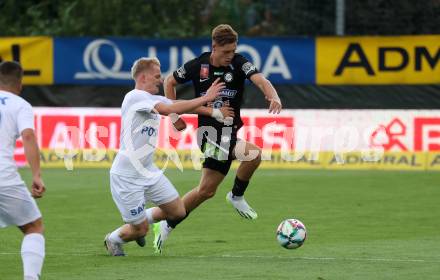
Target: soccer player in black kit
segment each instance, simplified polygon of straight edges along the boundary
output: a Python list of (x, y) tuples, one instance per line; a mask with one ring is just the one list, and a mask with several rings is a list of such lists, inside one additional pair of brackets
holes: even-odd
[[(216, 100), (197, 110), (198, 118), (198, 141), (201, 149), (205, 156), (200, 183), (197, 187), (184, 195), (183, 201), (188, 214), (206, 200), (214, 196), (218, 187), (228, 173), (232, 160), (237, 159), (241, 162), (237, 170), (235, 180), (232, 191), (228, 193), (226, 199), (244, 219), (257, 219), (257, 213), (249, 206), (244, 198), (244, 193), (254, 172), (261, 162), (261, 149), (253, 144), (237, 138), (237, 132), (243, 124), (239, 114), (243, 98), (245, 81), (249, 79), (261, 90), (270, 104), (269, 109), (270, 113), (278, 114), (282, 107), (280, 99), (272, 84), (259, 72), (254, 65), (241, 55), (235, 53), (237, 47), (238, 35), (229, 25), (221, 24), (212, 30), (212, 51), (204, 53), (180, 67), (166, 78), (164, 84), (165, 95), (171, 99), (176, 99), (176, 85), (192, 81), (195, 89), (195, 98), (204, 95), (209, 87), (216, 79), (220, 79), (226, 86)], [(157, 252), (161, 252), (163, 244), (171, 230), (181, 221), (163, 221), (154, 225), (155, 240), (154, 245)]]

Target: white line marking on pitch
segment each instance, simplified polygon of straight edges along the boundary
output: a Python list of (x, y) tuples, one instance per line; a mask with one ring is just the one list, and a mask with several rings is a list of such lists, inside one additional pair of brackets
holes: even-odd
[[(371, 262), (400, 262), (423, 263), (440, 263), (440, 259), (438, 260), (410, 259), (403, 259), (381, 258), (348, 258), (326, 257), (301, 257), (279, 256), (261, 256), (257, 255), (245, 256), (237, 255), (205, 256), (202, 255), (198, 256), (178, 255), (163, 255), (162, 257), (183, 258), (231, 258), (231, 259), (235, 258), (250, 259), (254, 258), (259, 259), (270, 259), (303, 260), (330, 261), (348, 261)], [(83, 257), (102, 256), (106, 253), (99, 254), (101, 253), (47, 253), (46, 256), (78, 256)], [(0, 252), (0, 256), (3, 255), (5, 256), (10, 255), (21, 255), (17, 252)], [(157, 255), (149, 255), (145, 257), (161, 257)], [(141, 257), (143, 256), (135, 255), (135, 257)]]

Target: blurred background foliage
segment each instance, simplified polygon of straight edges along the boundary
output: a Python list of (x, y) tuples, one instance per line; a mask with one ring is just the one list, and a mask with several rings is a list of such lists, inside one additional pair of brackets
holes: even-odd
[[(300, 36), (335, 35), (336, 0), (195, 0), (191, 1), (173, 0), (38, 0), (0, 0), (0, 36), (25, 36), (38, 35), (61, 36), (127, 36), (157, 38), (193, 38), (209, 36), (211, 28), (220, 23), (230, 23), (242, 36)], [(345, 34), (350, 35), (434, 34), (439, 34), (440, 18), (440, 0), (426, 0), (422, 1), (406, 0), (345, 0)]]

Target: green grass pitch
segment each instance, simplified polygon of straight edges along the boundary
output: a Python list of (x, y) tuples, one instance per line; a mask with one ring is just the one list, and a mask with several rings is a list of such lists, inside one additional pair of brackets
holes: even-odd
[[(247, 199), (259, 214), (257, 221), (243, 220), (225, 201), (225, 195), (230, 189), (235, 173), (231, 172), (220, 187), (216, 196), (191, 214), (170, 236), (163, 255), (154, 255), (152, 247), (152, 234), (147, 235), (147, 247), (139, 248), (135, 243), (126, 245), (127, 258), (107, 256), (103, 246), (103, 236), (121, 224), (121, 218), (111, 198), (107, 169), (77, 169), (73, 171), (58, 169), (46, 169), (43, 174), (47, 187), (46, 196), (38, 202), (44, 217), (46, 232), (46, 256), (42, 279), (64, 280), (69, 279), (156, 279), (253, 279), (313, 279), (317, 280), (366, 279), (370, 280), (387, 279), (440, 279), (440, 173), (424, 172), (257, 170), (246, 195)], [(22, 279), (21, 261), (19, 252), (22, 236), (16, 228), (0, 229), (0, 280)], [(307, 226), (308, 238), (303, 247), (295, 250), (286, 250), (277, 244), (275, 236), (276, 227), (284, 218), (298, 218)], [(198, 183), (200, 172), (171, 170), (166, 173), (182, 195)], [(23, 177), (29, 182), (30, 170), (22, 170)]]

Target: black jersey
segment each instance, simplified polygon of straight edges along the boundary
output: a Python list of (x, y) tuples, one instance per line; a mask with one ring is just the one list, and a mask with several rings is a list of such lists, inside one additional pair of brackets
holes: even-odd
[[(234, 131), (237, 131), (243, 124), (240, 115), (240, 110), (243, 97), (245, 80), (250, 78), (253, 74), (259, 73), (255, 66), (240, 54), (235, 54), (230, 65), (225, 67), (216, 67), (210, 64), (210, 58), (211, 52), (207, 52), (202, 54), (198, 57), (186, 63), (181, 67), (174, 71), (173, 76), (178, 83), (185, 83), (192, 80), (195, 90), (195, 97), (203, 96), (214, 81), (219, 78), (225, 83), (225, 87), (221, 92), (217, 99), (205, 105), (210, 107), (217, 108), (227, 105), (233, 108), (235, 115), (233, 123)], [(221, 130), (224, 124), (215, 120), (214, 118), (208, 116), (198, 115), (198, 123), (199, 127), (204, 126), (210, 126)]]

